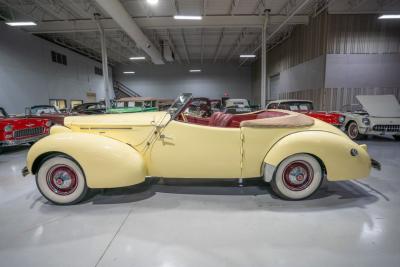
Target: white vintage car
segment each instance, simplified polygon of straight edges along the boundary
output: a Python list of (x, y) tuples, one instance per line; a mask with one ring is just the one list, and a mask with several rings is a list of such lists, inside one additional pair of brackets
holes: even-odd
[(342, 130), (346, 132), (349, 137), (354, 140), (361, 139), (367, 135), (392, 135), (396, 140), (400, 140), (400, 106), (395, 96), (393, 95), (360, 95), (356, 97), (360, 104), (361, 105), (350, 105), (344, 106), (344, 114), (346, 118), (344, 124), (343, 122)]

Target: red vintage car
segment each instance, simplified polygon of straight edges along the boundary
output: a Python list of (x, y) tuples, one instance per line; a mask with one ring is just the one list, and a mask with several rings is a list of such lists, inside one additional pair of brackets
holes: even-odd
[(304, 100), (278, 100), (274, 101), (268, 102), (267, 109), (281, 109), (293, 111), (298, 112), (323, 121), (337, 127), (341, 127), (345, 120), (345, 116), (339, 113), (335, 112), (314, 111), (313, 105), (312, 101)]
[(16, 117), (10, 117), (4, 109), (0, 107), (0, 152), (3, 147), (14, 146), (16, 145), (32, 143), (49, 134), (49, 131), (51, 124), (50, 120), (38, 118)]
[(50, 120), (53, 126), (55, 124), (61, 125), (64, 125), (64, 118), (70, 114), (66, 113), (63, 113), (59, 111), (56, 107), (49, 105), (36, 105), (38, 106), (33, 106), (29, 108), (26, 108), (26, 113), (25, 111), (26, 116), (30, 117), (31, 118), (41, 118)]

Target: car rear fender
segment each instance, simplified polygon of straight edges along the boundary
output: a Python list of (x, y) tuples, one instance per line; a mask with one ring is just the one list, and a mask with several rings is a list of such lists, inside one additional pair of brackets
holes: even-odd
[[(355, 143), (348, 138), (328, 132), (322, 131), (305, 131), (288, 135), (279, 140), (268, 152), (264, 160), (265, 167), (264, 180), (270, 181), (277, 166), (286, 158), (292, 155), (304, 153), (312, 155), (320, 161), (327, 174), (327, 179), (332, 181), (362, 178), (368, 176), (371, 168), (371, 160), (366, 150), (365, 146), (361, 146)], [(352, 148), (358, 152), (354, 157), (351, 153)]]
[(140, 183), (144, 181), (147, 174), (145, 163), (141, 154), (132, 147), (119, 141), (104, 136), (84, 133), (70, 132), (61, 132), (66, 129), (60, 128), (54, 128), (53, 132), (60, 132), (44, 138), (32, 146), (28, 153), (27, 160), (27, 165), (29, 172), (35, 174), (38, 170), (43, 159), (52, 155), (60, 153), (72, 157), (82, 168), (89, 188), (111, 188), (128, 186)]

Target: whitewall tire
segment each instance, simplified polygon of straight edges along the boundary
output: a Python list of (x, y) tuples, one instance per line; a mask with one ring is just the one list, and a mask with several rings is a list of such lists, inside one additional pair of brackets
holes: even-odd
[(349, 123), (347, 127), (347, 135), (348, 135), (350, 139), (355, 140), (359, 140), (363, 138), (365, 136), (359, 133), (358, 124), (355, 122), (353, 121)]
[(62, 205), (75, 204), (81, 201), (86, 195), (88, 190), (83, 172), (77, 163), (69, 157), (61, 155), (45, 158), (36, 175), (36, 180), (37, 186), (42, 195), (48, 200), (56, 204)]
[(313, 156), (306, 154), (297, 154), (287, 158), (280, 163), (271, 182), (271, 187), (276, 194), (282, 198), (290, 200), (299, 200), (304, 199), (312, 195), (320, 186), (323, 180), (324, 173), (320, 164)]

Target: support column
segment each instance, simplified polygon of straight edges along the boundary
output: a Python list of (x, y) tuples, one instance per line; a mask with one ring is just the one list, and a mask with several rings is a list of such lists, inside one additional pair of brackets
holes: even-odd
[(265, 109), (267, 96), (267, 65), (266, 67), (267, 61), (266, 43), (267, 35), (266, 37), (267, 31), (266, 33), (269, 16), (269, 11), (267, 10), (265, 14), (265, 19), (264, 24), (262, 30), (262, 37), (261, 52), (262, 56), (261, 63), (261, 91), (260, 98), (261, 109)]
[(108, 63), (107, 54), (106, 39), (104, 31), (99, 21), (95, 15), (95, 20), (100, 33), (101, 46), (102, 58), (102, 66), (103, 78), (105, 97), (105, 101), (106, 109), (110, 109), (110, 104), (109, 83), (109, 78)]

